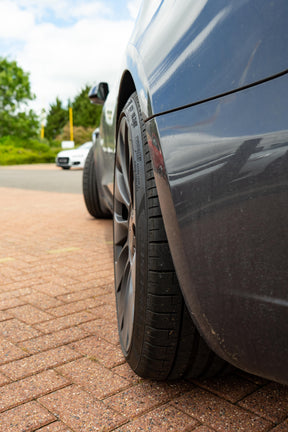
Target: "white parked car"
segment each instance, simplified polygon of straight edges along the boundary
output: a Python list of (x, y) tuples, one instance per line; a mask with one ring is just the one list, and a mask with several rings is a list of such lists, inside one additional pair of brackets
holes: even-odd
[(90, 141), (83, 144), (77, 148), (76, 149), (64, 150), (58, 153), (55, 161), (57, 166), (58, 166), (64, 169), (69, 169), (73, 167), (83, 168), (89, 151), (93, 144), (92, 141)]

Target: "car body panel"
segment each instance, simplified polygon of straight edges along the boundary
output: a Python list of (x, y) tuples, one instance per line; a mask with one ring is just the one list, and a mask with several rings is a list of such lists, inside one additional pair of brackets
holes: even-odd
[(288, 332), (287, 310), (288, 306), (287, 270), (288, 254), (288, 133), (287, 122), (288, 100), (288, 74), (267, 83), (197, 106), (158, 117), (147, 123), (147, 127), (158, 192), (167, 234), (176, 270), (187, 305), (202, 334), (209, 344), (219, 355), (240, 368), (279, 381), (288, 382), (287, 360), (288, 356), (287, 336)]
[(111, 91), (105, 103), (104, 108), (102, 112), (100, 126), (96, 133), (92, 135), (94, 150), (94, 156), (95, 170), (97, 181), (97, 189), (100, 197), (100, 201), (99, 203), (103, 213), (109, 211), (112, 215), (113, 209), (113, 175), (114, 169), (115, 147), (115, 125), (113, 117), (115, 109), (115, 101), (112, 97), (113, 93)]
[(99, 172), (103, 197), (111, 211), (114, 154), (119, 114), (129, 96), (127, 85), (137, 91), (143, 117), (146, 122), (148, 140), (163, 218), (173, 259), (183, 294), (192, 317), (204, 338), (217, 354), (244, 370), (281, 382), (288, 383), (287, 363), (288, 359), (288, 322), (287, 318), (288, 298), (287, 280), (288, 242), (288, 188), (288, 131), (287, 122), (288, 100), (288, 34), (286, 27), (288, 16), (288, 4), (286, 0), (185, 0), (144, 2), (127, 50), (119, 78), (104, 104), (100, 129), (95, 152), (96, 167), (101, 165)]
[[(132, 61), (132, 73), (143, 111), (147, 117), (179, 107), (207, 99), (254, 83), (272, 76), (288, 69), (288, 34), (286, 30), (288, 4), (286, 0), (271, 1), (255, 0), (188, 0), (182, 1), (164, 0), (157, 9), (158, 1), (151, 12), (150, 1), (144, 2), (135, 31), (131, 38), (128, 57), (130, 71)], [(147, 24), (147, 14), (149, 18), (154, 11), (151, 21)]]
[(96, 139), (94, 155), (95, 171), (97, 180), (97, 184), (100, 201), (99, 202), (102, 212), (110, 211), (112, 215), (113, 207), (113, 181), (114, 161), (115, 157), (114, 150), (110, 147), (105, 145), (106, 141), (101, 138), (101, 131), (99, 135)]

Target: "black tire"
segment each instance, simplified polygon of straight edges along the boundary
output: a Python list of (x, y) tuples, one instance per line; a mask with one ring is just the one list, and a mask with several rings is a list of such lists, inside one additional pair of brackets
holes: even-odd
[(93, 217), (98, 218), (111, 218), (111, 213), (107, 211), (103, 211), (101, 207), (99, 194), (98, 189), (96, 173), (94, 157), (94, 146), (92, 146), (89, 151), (86, 159), (83, 171), (83, 176), (82, 187), (85, 204), (88, 211)]
[(65, 166), (60, 167), (64, 170), (68, 170), (72, 167), (68, 166), (67, 167)]
[(212, 352), (201, 337), (193, 323), (187, 310), (180, 290), (170, 253), (162, 218), (145, 131), (145, 126), (141, 117), (137, 94), (133, 93), (119, 117), (114, 178), (114, 243), (115, 285), (118, 328), (121, 347), (127, 361), (133, 370), (142, 377), (162, 380), (215, 375), (224, 368), (226, 363)]

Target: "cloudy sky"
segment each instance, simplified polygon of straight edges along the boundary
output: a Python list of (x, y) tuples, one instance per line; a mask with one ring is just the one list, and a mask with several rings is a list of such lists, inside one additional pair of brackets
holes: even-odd
[(33, 105), (33, 109), (39, 113), (42, 108), (49, 109), (49, 104), (55, 101), (57, 96), (65, 103), (76, 95), (86, 83), (91, 84), (98, 81), (104, 81), (112, 82), (127, 42), (131, 33), (141, 0), (0, 0), (0, 56), (16, 61), (25, 71), (30, 73), (30, 81), (37, 98)]

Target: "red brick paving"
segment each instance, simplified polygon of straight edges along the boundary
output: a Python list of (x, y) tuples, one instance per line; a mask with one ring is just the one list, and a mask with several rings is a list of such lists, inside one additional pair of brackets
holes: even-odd
[(29, 403), (21, 405), (17, 407), (0, 414), (0, 432), (12, 432), (19, 431), (32, 432), (39, 429), (41, 426), (46, 425), (56, 420), (56, 417), (51, 414), (48, 410), (44, 408), (36, 402), (29, 402)]
[(223, 432), (288, 432), (288, 388), (239, 371), (226, 378), (172, 383), (159, 383), (141, 379), (134, 374), (124, 361), (118, 342), (113, 289), (112, 236), (112, 221), (93, 220), (86, 211), (81, 195), (30, 191), (0, 188), (0, 360), (0, 432), (74, 432), (107, 431), (130, 432), (142, 431)]

